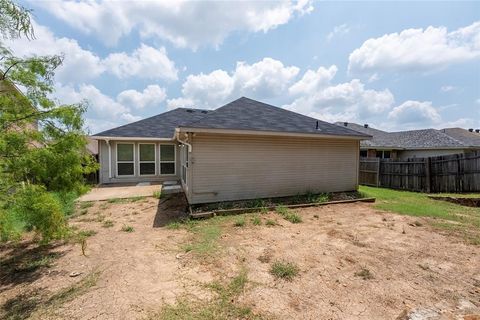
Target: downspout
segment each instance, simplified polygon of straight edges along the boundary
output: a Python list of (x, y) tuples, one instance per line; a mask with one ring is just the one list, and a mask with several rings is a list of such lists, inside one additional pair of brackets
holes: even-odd
[(112, 170), (111, 165), (112, 167), (111, 158), (111, 148), (110, 141), (107, 139), (105, 139), (106, 144), (107, 142), (108, 150), (108, 160), (109, 166), (108, 164), (109, 170), (109, 179), (113, 178), (112, 177)]
[(183, 144), (188, 146), (188, 152), (191, 153), (192, 151), (192, 145), (188, 143), (187, 142), (180, 139), (180, 135), (181, 134), (177, 133), (177, 140)]

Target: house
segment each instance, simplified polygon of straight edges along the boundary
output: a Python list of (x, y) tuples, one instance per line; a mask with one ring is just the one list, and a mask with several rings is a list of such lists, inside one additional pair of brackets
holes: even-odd
[(93, 138), (99, 140), (100, 182), (105, 184), (110, 183), (179, 180), (190, 204), (294, 195), (309, 192), (331, 192), (356, 190), (358, 185), (359, 144), (361, 140), (369, 138), (368, 135), (243, 97), (212, 111), (187, 108), (179, 108), (142, 120), (96, 134)]
[(372, 139), (362, 141), (360, 145), (360, 157), (370, 157), (398, 159), (405, 159), (417, 157), (426, 157), (465, 153), (480, 150), (480, 130), (456, 128), (448, 128), (439, 130), (431, 129), (412, 130), (395, 132), (387, 132), (370, 127), (368, 124), (362, 125), (346, 122), (335, 122), (336, 125), (347, 128), (366, 134), (371, 135)]

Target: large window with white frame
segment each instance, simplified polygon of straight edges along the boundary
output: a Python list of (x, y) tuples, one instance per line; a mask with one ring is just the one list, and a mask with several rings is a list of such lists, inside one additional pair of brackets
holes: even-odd
[(134, 157), (134, 143), (117, 143), (116, 147), (117, 153), (117, 176), (134, 176), (135, 172)]
[(176, 155), (175, 145), (173, 144), (160, 144), (160, 175), (174, 175), (176, 172), (176, 163), (175, 159)]
[(138, 151), (139, 155), (139, 175), (156, 175), (156, 149), (154, 143), (141, 143), (138, 145), (139, 149)]

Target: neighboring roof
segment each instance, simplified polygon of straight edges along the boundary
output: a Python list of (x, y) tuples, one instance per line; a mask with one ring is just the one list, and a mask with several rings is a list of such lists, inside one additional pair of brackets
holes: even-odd
[(174, 136), (175, 128), (182, 125), (196, 121), (207, 115), (211, 111), (189, 108), (179, 108), (154, 116), (118, 127), (95, 134), (94, 136), (109, 137), (131, 137), (154, 138), (171, 138)]
[(311, 134), (350, 136), (369, 138), (371, 136), (350, 129), (341, 127), (287, 110), (244, 97), (242, 97), (219, 108), (209, 113), (198, 121), (179, 126), (179, 127), (213, 129), (240, 130), (258, 131), (279, 132)]
[(440, 131), (457, 140), (463, 143), (464, 145), (472, 147), (480, 147), (480, 133), (475, 132), (471, 132), (465, 129), (461, 128), (444, 128), (446, 129), (441, 129)]
[(213, 111), (188, 108), (179, 108), (142, 120), (95, 134), (94, 137), (122, 137), (151, 138), (173, 138), (176, 127), (192, 128), (215, 129), (241, 130), (313, 134), (347, 136), (362, 138), (370, 138), (369, 135), (346, 128), (341, 127), (277, 107), (243, 97)]
[[(472, 133), (477, 136), (478, 140), (470, 135), (466, 135), (464, 131), (471, 133), (466, 130), (458, 128), (452, 128), (456, 130), (444, 129), (440, 130), (432, 129), (413, 130), (394, 132), (388, 132), (375, 129), (370, 127), (366, 128), (363, 126), (353, 123), (348, 123), (347, 126), (352, 129), (372, 135), (372, 139), (365, 141), (361, 141), (361, 147), (370, 148), (380, 148), (397, 149), (401, 150), (406, 149), (451, 149), (475, 147), (476, 146), (480, 147), (480, 134)], [(337, 122), (337, 126), (344, 126), (344, 122)], [(459, 138), (463, 135), (463, 140)], [(478, 143), (474, 145), (472, 142)]]

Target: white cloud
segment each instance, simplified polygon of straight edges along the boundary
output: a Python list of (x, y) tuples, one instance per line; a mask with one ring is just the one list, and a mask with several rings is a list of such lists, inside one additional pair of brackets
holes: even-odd
[(348, 34), (350, 32), (350, 28), (347, 24), (343, 24), (334, 27), (333, 31), (330, 32), (327, 36), (327, 41), (331, 41), (334, 37), (341, 36)]
[(441, 91), (444, 92), (448, 92), (453, 91), (458, 89), (457, 87), (449, 85), (445, 85), (441, 87)]
[(229, 101), (244, 95), (254, 98), (263, 99), (274, 97), (284, 93), (295, 78), (299, 71), (298, 67), (290, 66), (284, 66), (282, 62), (269, 58), (264, 59), (251, 65), (244, 62), (238, 62), (234, 71), (230, 73), (223, 70), (216, 70), (208, 74), (189, 75), (186, 79), (182, 86), (183, 100), (173, 100), (170, 105), (187, 102), (189, 105), (194, 104), (199, 107), (210, 108), (215, 108)]
[(15, 54), (22, 56), (31, 56), (56, 55), (63, 54), (65, 58), (63, 63), (56, 71), (56, 80), (62, 83), (81, 83), (94, 79), (107, 72), (111, 73), (120, 78), (132, 77), (143, 78), (173, 80), (177, 80), (177, 70), (173, 61), (168, 58), (165, 48), (156, 49), (152, 47), (142, 44), (135, 50), (130, 55), (126, 53), (111, 53), (104, 60), (95, 53), (82, 48), (77, 41), (69, 38), (61, 37), (56, 37), (47, 27), (34, 23), (36, 39), (30, 40), (23, 38), (8, 42), (7, 44)]
[(432, 102), (428, 101), (420, 102), (422, 101), (415, 101), (409, 100), (396, 107), (388, 114), (388, 118), (399, 124), (413, 125), (416, 124), (424, 126), (429, 125), (437, 124), (441, 122), (441, 117), (436, 108), (432, 106)]
[(167, 102), (167, 110), (170, 110), (182, 107), (185, 108), (195, 107), (195, 103), (193, 100), (186, 98), (185, 98), (179, 97), (181, 98), (168, 99)]
[(157, 49), (144, 44), (143, 44), (129, 55), (123, 52), (119, 53), (113, 53), (108, 55), (103, 62), (107, 71), (122, 79), (134, 76), (141, 78), (177, 80), (177, 70), (173, 61), (168, 58), (167, 53), (164, 47)]
[(288, 22), (293, 18), (308, 13), (314, 9), (308, 0), (292, 1), (288, 0), (278, 1), (238, 1), (234, 2), (224, 1), (164, 1), (135, 2), (131, 1), (68, 1), (56, 2), (46, 1), (37, 3), (54, 15), (73, 27), (87, 34), (94, 34), (108, 45), (114, 45), (122, 37), (136, 30), (142, 38), (152, 37), (167, 40), (180, 47), (189, 47), (194, 49), (202, 45), (211, 45), (218, 46), (231, 33), (237, 31), (266, 32)]
[(449, 33), (445, 27), (436, 27), (430, 26), (425, 29), (408, 29), (398, 33), (385, 34), (381, 37), (369, 39), (363, 43), (361, 47), (353, 51), (349, 57), (349, 71), (353, 73), (360, 72), (376, 72), (384, 70), (426, 71), (444, 68), (451, 64), (458, 63), (480, 58), (480, 21), (468, 26)]
[(317, 71), (307, 70), (301, 79), (289, 88), (289, 92), (293, 95), (306, 94), (311, 94), (329, 85), (331, 81), (337, 73), (338, 69), (335, 65), (331, 65), (328, 69), (324, 67), (319, 67)]
[(166, 97), (166, 93), (165, 89), (157, 85), (148, 85), (142, 92), (132, 89), (123, 91), (117, 95), (117, 101), (122, 104), (130, 107), (138, 109), (142, 109), (146, 107), (155, 106), (159, 104), (164, 101)]

